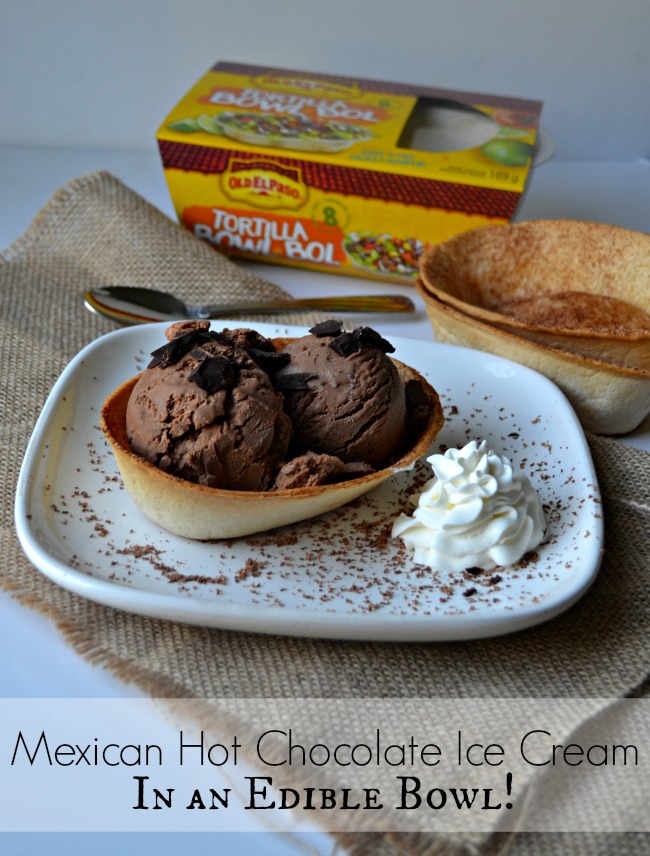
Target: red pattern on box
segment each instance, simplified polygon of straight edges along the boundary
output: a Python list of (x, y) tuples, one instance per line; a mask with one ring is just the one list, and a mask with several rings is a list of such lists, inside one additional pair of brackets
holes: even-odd
[[(386, 201), (397, 201), (401, 203), (491, 217), (511, 219), (521, 198), (521, 193), (509, 191), (387, 173), (378, 173), (371, 170), (337, 166), (287, 158), (265, 157), (263, 160), (289, 168), (300, 168), (306, 185), (326, 192)], [(231, 159), (259, 161), (260, 155), (244, 152), (231, 151), (168, 141), (159, 140), (160, 151), (165, 168), (199, 172), (206, 174), (221, 174), (226, 170)]]

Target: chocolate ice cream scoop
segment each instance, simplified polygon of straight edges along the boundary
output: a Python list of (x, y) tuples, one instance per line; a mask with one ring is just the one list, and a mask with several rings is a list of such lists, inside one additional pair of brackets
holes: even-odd
[(283, 408), (282, 396), (275, 391), (267, 373), (242, 349), (212, 336), (204, 329), (179, 330), (169, 343), (156, 351), (150, 367), (141, 374), (129, 399), (126, 415), (127, 434), (132, 451), (169, 473), (205, 486), (235, 490), (265, 490), (270, 486), (278, 466), (285, 457), (291, 432), (291, 424)]
[(283, 490), (332, 484), (350, 479), (362, 477), (373, 473), (373, 468), (363, 462), (345, 463), (335, 456), (307, 452), (284, 463), (278, 473), (273, 488), (275, 490)]
[[(445, 420), (437, 393), (418, 372), (401, 363), (393, 364), (401, 379), (401, 387), (393, 383), (392, 361), (385, 356), (389, 344), (366, 327), (345, 335), (337, 322), (328, 322), (303, 340), (272, 339), (270, 345), (244, 331), (214, 333), (204, 325), (176, 325), (167, 332), (169, 341), (153, 351), (150, 367), (137, 377), (127, 380), (108, 396), (101, 411), (101, 428), (114, 454), (128, 495), (149, 520), (177, 535), (199, 540), (241, 537), (310, 519), (357, 499), (428, 453)], [(378, 430), (383, 442), (391, 431), (397, 438), (397, 447), (390, 450), (387, 466), (375, 471), (359, 457), (345, 463), (328, 454), (309, 450), (302, 454), (288, 448), (291, 423), (283, 409), (283, 394), (288, 399), (322, 374), (330, 359), (305, 360), (277, 383), (288, 392), (274, 390), (272, 381), (285, 369), (289, 355), (282, 350), (293, 341), (301, 355), (313, 338), (331, 343), (333, 359), (343, 378), (352, 375), (330, 399), (362, 398), (357, 408), (362, 417), (371, 407), (379, 419), (367, 427), (370, 434)], [(386, 386), (394, 391), (398, 415), (405, 397), (409, 420), (385, 418), (393, 410), (390, 396), (383, 416), (380, 401), (387, 391)], [(363, 388), (364, 371), (368, 376), (368, 388), (375, 389), (372, 406), (368, 402), (369, 392)], [(324, 408), (325, 421), (334, 421), (330, 410)], [(364, 369), (353, 368), (361, 356)], [(344, 417), (353, 420), (354, 405)], [(360, 431), (363, 419), (355, 420)]]
[(346, 462), (362, 461), (376, 468), (384, 466), (399, 455), (407, 438), (405, 389), (396, 367), (386, 352), (394, 349), (371, 328), (363, 327), (351, 332), (345, 332), (339, 323), (330, 321), (316, 326), (309, 335), (289, 343), (283, 351), (291, 356), (290, 363), (275, 374), (274, 385), (284, 393), (286, 410), (293, 424), (292, 446), (297, 454), (308, 451), (335, 456)]

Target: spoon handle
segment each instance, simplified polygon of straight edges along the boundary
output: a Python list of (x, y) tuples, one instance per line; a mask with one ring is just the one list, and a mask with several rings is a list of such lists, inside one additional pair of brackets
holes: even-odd
[(311, 309), (318, 309), (322, 311), (341, 312), (396, 312), (409, 313), (415, 310), (414, 305), (410, 298), (400, 295), (362, 295), (360, 296), (351, 296), (293, 299), (289, 301), (266, 301), (262, 303), (229, 305), (212, 305), (199, 307), (197, 311), (197, 317), (204, 318), (215, 318), (231, 314), (241, 314), (245, 312), (262, 313), (284, 311), (290, 312)]
[(347, 311), (366, 312), (413, 312), (415, 308), (410, 298), (399, 295), (352, 296), (312, 298), (231, 305), (217, 305), (198, 307), (186, 307), (181, 303), (182, 309), (175, 308), (176, 304), (156, 307), (150, 293), (148, 297), (148, 305), (128, 299), (129, 289), (108, 287), (102, 290), (87, 291), (84, 296), (86, 307), (95, 313), (105, 316), (122, 325), (130, 325), (167, 320), (178, 320), (182, 318), (217, 318), (230, 315), (245, 315), (250, 313), (290, 312), (308, 309), (317, 309), (334, 313)]

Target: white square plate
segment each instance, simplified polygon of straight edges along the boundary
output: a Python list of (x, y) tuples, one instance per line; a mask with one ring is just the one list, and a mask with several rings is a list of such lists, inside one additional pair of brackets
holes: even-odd
[[(15, 509), (18, 536), (30, 561), (50, 579), (79, 595), (108, 606), (156, 618), (235, 630), (327, 638), (397, 641), (435, 641), (477, 638), (512, 632), (544, 621), (568, 608), (585, 592), (598, 571), (603, 542), (601, 503), (594, 469), (584, 434), (570, 405), (556, 386), (538, 373), (502, 358), (447, 345), (392, 337), (396, 358), (416, 368), (438, 390), (447, 420), (435, 447), (461, 447), (471, 439), (487, 440), (490, 448), (507, 456), (528, 475), (544, 504), (548, 525), (544, 543), (516, 566), (478, 574), (445, 574), (414, 564), (401, 540), (390, 538), (391, 524), (400, 511), (411, 511), (410, 499), (433, 473), (423, 461), (412, 471), (399, 473), (359, 501), (310, 521), (248, 538), (216, 542), (197, 542), (174, 536), (154, 525), (137, 510), (124, 490), (113, 456), (99, 427), (100, 410), (110, 391), (145, 367), (150, 353), (164, 341), (165, 324), (150, 324), (116, 331), (96, 340), (73, 359), (54, 386), (33, 432), (20, 474)], [(255, 323), (260, 333), (269, 336), (303, 336), (304, 329)]]

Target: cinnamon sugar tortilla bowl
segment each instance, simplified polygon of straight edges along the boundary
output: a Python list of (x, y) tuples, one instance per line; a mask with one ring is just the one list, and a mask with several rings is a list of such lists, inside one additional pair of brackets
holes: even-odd
[[(424, 292), (454, 309), (500, 330), (544, 345), (608, 363), (650, 371), (650, 235), (610, 225), (576, 220), (535, 220), (516, 224), (480, 227), (458, 235), (427, 250), (420, 260), (420, 279)], [(576, 306), (579, 313), (590, 315), (589, 325), (576, 327)]]
[[(198, 540), (215, 540), (241, 537), (296, 523), (333, 510), (365, 494), (401, 470), (409, 469), (420, 458), (427, 454), (444, 423), (444, 417), (437, 393), (418, 372), (394, 359), (403, 382), (413, 379), (421, 381), (433, 404), (428, 421), (412, 447), (387, 468), (355, 479), (328, 485), (264, 492), (223, 490), (200, 485), (166, 473), (131, 451), (126, 434), (126, 409), (130, 394), (138, 378), (130, 378), (109, 396), (102, 409), (101, 427), (114, 453), (126, 490), (139, 509), (156, 524), (177, 535)], [(276, 346), (283, 347), (290, 339), (274, 339)]]
[(595, 433), (609, 435), (625, 434), (637, 427), (650, 412), (650, 372), (606, 363), (566, 351), (542, 345), (504, 331), (459, 311), (430, 294), (420, 282), (418, 288), (424, 299), (428, 315), (437, 341), (495, 354), (532, 368), (547, 376), (564, 392), (585, 429)]

